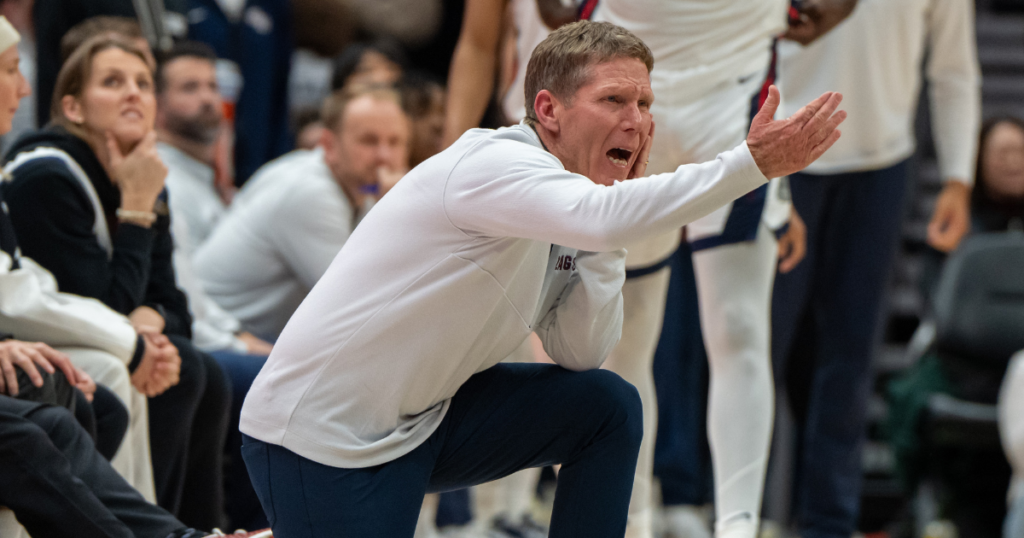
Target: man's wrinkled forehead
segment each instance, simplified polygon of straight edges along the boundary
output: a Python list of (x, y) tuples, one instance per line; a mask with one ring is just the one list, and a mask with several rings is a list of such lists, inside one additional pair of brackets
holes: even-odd
[(629, 57), (618, 57), (606, 60), (594, 62), (584, 70), (585, 78), (576, 93), (584, 89), (601, 92), (632, 93), (639, 94), (640, 98), (650, 103), (654, 101), (654, 96), (650, 80), (650, 74), (643, 62), (637, 59)]

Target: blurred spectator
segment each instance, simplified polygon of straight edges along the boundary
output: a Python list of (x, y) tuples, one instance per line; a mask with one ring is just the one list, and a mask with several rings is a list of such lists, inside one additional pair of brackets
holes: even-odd
[(72, 28), (87, 19), (98, 16), (135, 17), (135, 10), (132, 0), (35, 0), (32, 10), (36, 41), (37, 63), (35, 90), (38, 106), (36, 112), (36, 126), (44, 126), (50, 119), (50, 112), (48, 108), (59, 71), (64, 59), (61, 55), (61, 39)]
[[(947, 394), (971, 400), (980, 397), (990, 401), (998, 389), (999, 376), (994, 377), (987, 368), (967, 369), (951, 374), (935, 353), (928, 353), (905, 372), (891, 382), (888, 387), (889, 412), (886, 425), (888, 437), (897, 458), (898, 470), (908, 494), (913, 494), (924, 468), (926, 456), (923, 451), (919, 425), (929, 398), (934, 394)], [(975, 186), (971, 196), (971, 234), (1024, 229), (1024, 122), (1014, 117), (998, 117), (986, 121), (979, 136)], [(931, 249), (926, 252), (921, 287), (930, 304), (947, 254)], [(969, 505), (975, 493), (958, 491), (964, 505)], [(969, 476), (961, 469), (973, 469), (964, 460), (958, 464), (960, 475)], [(971, 509), (966, 507), (960, 512), (971, 513)]]
[(980, 110), (980, 76), (974, 32), (974, 4), (969, 0), (906, 0), (897, 2), (860, 1), (848, 19), (818, 41), (806, 47), (790, 41), (779, 46), (783, 114), (791, 114), (823, 90), (839, 91), (844, 97), (843, 108), (850, 111), (839, 141), (817, 161), (791, 178), (792, 203), (807, 224), (807, 257), (799, 267), (776, 278), (773, 311), (773, 356), (777, 384), (792, 408), (799, 430), (792, 512), (803, 537), (848, 537), (855, 529), (859, 511), (867, 404), (872, 381), (871, 366), (886, 285), (898, 243), (915, 140), (912, 131), (923, 71), (929, 83), (932, 124), (944, 188), (938, 199), (928, 231), (928, 243), (943, 251), (953, 250), (969, 227), (969, 195), (973, 178)]
[[(32, 17), (32, 11), (34, 0), (1, 0), (0, 5), (0, 15), (5, 16), (20, 36), (17, 46), (20, 58), (19, 68), (27, 81), (31, 84), (35, 82), (36, 64), (36, 51), (35, 34)], [(20, 135), (36, 127), (36, 96), (33, 92), (22, 99), (17, 112), (14, 116), (10, 131), (2, 136), (2, 150), (3, 154)]]
[[(52, 275), (29, 258), (21, 256), (16, 237), (3, 196), (0, 190), (0, 328), (25, 339), (36, 340), (61, 347), (75, 365), (90, 374), (98, 384), (109, 386), (127, 409), (128, 418), (127, 441), (121, 451), (116, 445), (110, 453), (113, 467), (148, 499), (155, 501), (149, 444), (149, 433), (145, 396), (133, 387), (143, 388), (171, 372), (156, 373), (153, 362), (161, 360), (177, 369), (177, 353), (161, 354), (142, 337), (137, 336), (128, 319), (96, 301), (59, 291)], [(0, 57), (0, 93), (5, 101), (0, 106), (0, 133), (8, 131), (12, 122), (11, 112), (29, 91), (25, 77), (10, 68), (17, 65), (19, 49), (10, 43), (18, 36), (4, 21), (0, 23), (0, 46), (8, 45)]]
[(999, 426), (1004, 449), (1013, 469), (1013, 477), (1008, 495), (1009, 508), (1004, 528), (1003, 538), (1024, 538), (1024, 350), (1010, 361), (999, 398)]
[(200, 349), (210, 353), (228, 374), (232, 385), (232, 409), (227, 447), (232, 455), (227, 489), (228, 515), (232, 527), (265, 527), (267, 523), (241, 460), (241, 438), (237, 428), (242, 402), (272, 348), (270, 344), (242, 330), (240, 322), (222, 309), (205, 293), (192, 268), (192, 257), (195, 251), (211, 234), (227, 210), (214, 182), (214, 171), (211, 164), (221, 123), (221, 106), (215, 70), (216, 55), (203, 43), (185, 41), (177, 44), (160, 58), (155, 79), (158, 107), (157, 113), (158, 153), (169, 171), (166, 180), (174, 241), (174, 266), (178, 285), (187, 295), (193, 320), (192, 341)]
[[(66, 62), (59, 75), (51, 107), (52, 125), (40, 132), (22, 139), (13, 149), (6, 170), (13, 177), (4, 191), (23, 251), (52, 272), (62, 290), (97, 299), (130, 318), (137, 332), (163, 347), (174, 347), (181, 357), (180, 382), (149, 401), (154, 476), (159, 504), (193, 525), (207, 527), (220, 526), (223, 508), (221, 465), (230, 394), (224, 375), (214, 360), (191, 345), (191, 319), (184, 295), (177, 289), (172, 264), (172, 244), (164, 183), (166, 171), (156, 152), (156, 135), (153, 129), (156, 105), (150, 68), (143, 53), (121, 38), (100, 36), (84, 43)], [(154, 394), (162, 387), (146, 386), (147, 393)]]
[(320, 117), (320, 110), (316, 108), (307, 108), (296, 114), (295, 124), (296, 140), (296, 149), (301, 150), (313, 150), (318, 144), (323, 135), (324, 125)]
[(177, 521), (167, 512), (151, 504), (119, 476), (97, 450), (89, 436), (66, 409), (0, 395), (0, 463), (0, 478), (8, 485), (0, 493), (0, 504), (10, 508), (32, 536), (64, 537), (79, 536), (131, 536), (159, 538), (170, 536), (187, 536), (185, 525)]
[[(60, 538), (101, 537), (134, 538), (201, 538), (212, 534), (189, 528), (165, 510), (152, 504), (122, 478), (99, 453), (89, 436), (66, 409), (34, 402), (28, 402), (0, 395), (0, 479), (6, 486), (0, 489), (0, 505), (10, 507), (31, 536)], [(248, 533), (241, 531), (231, 536), (255, 538), (269, 536), (267, 531)], [(0, 348), (11, 343), (0, 342)]]
[(266, 338), (275, 339), (304, 297), (326, 270), (359, 221), (368, 211), (379, 183), (394, 182), (407, 169), (409, 128), (397, 91), (388, 88), (358, 87), (333, 93), (324, 103), (323, 120), (326, 128), (317, 150), (295, 152), (269, 164), (254, 177), (253, 185), (245, 187), (220, 226), (195, 254), (195, 269), (210, 296), (243, 323), (243, 328)]
[(222, 111), (215, 69), (216, 56), (208, 46), (197, 42), (182, 42), (161, 56), (154, 78), (157, 100), (156, 128), (160, 142), (157, 147), (162, 159), (169, 169), (166, 183), (169, 194), (173, 197), (173, 217), (185, 221), (189, 235), (175, 239), (194, 250), (207, 239), (227, 210), (227, 206), (216, 188), (211, 165), (214, 155), (214, 145), (221, 127)]
[(399, 81), (406, 66), (406, 60), (404, 54), (398, 46), (389, 40), (378, 40), (373, 42), (354, 43), (346, 48), (334, 61), (334, 69), (331, 81), (331, 90), (337, 90), (352, 85), (362, 84), (393, 85)]
[(403, 106), (410, 120), (411, 132), (409, 147), (409, 165), (410, 169), (442, 150), (445, 116), (445, 91), (442, 85), (423, 73), (409, 72), (403, 78), (399, 85), (402, 94)]
[(979, 146), (978, 180), (972, 195), (972, 233), (1008, 230), (1024, 230), (1024, 120), (1012, 117), (1003, 117), (990, 120), (983, 126)]
[[(1024, 230), (1024, 122), (1017, 117), (995, 117), (986, 121), (981, 130), (978, 146), (978, 157), (975, 186), (971, 194), (971, 234), (1012, 230)], [(930, 301), (947, 254), (930, 247), (925, 253), (920, 284), (924, 296)]]
[(234, 105), (233, 120), (234, 146), (233, 161), (235, 185), (241, 185), (262, 165), (292, 149), (293, 144), (289, 121), (287, 93), (291, 59), (294, 46), (291, 9), (289, 0), (188, 0), (189, 38), (210, 45), (221, 60), (218, 70), (224, 75), (239, 79), (234, 82), (242, 87), (236, 101), (227, 96)]

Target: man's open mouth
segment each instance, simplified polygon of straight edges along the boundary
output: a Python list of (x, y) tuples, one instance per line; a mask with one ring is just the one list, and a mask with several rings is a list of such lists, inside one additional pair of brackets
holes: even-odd
[(608, 158), (614, 165), (626, 167), (633, 152), (622, 148), (613, 148), (606, 153)]

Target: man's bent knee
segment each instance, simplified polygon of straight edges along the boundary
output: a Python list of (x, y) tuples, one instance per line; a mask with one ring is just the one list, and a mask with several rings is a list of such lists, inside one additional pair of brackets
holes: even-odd
[(592, 402), (596, 409), (604, 409), (612, 419), (621, 420), (623, 431), (634, 443), (638, 448), (643, 436), (643, 411), (641, 399), (638, 390), (631, 384), (623, 379), (616, 373), (606, 370), (592, 370), (576, 374), (587, 378), (583, 381), (585, 387), (585, 392), (593, 397)]

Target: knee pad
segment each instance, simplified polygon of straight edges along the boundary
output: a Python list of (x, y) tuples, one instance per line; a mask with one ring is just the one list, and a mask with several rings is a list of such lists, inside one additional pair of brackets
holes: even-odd
[(753, 305), (746, 304), (742, 301), (728, 301), (720, 306), (718, 319), (702, 320), (706, 324), (711, 325), (709, 330), (704, 331), (710, 340), (709, 347), (721, 349), (730, 354), (740, 353), (749, 350), (755, 350), (764, 349), (767, 354), (769, 315), (768, 311), (759, 312)]

